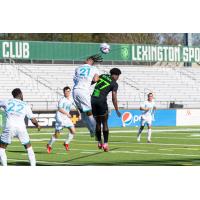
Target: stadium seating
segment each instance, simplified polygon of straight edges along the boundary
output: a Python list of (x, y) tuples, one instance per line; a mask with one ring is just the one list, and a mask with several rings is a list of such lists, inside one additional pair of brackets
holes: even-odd
[[(184, 105), (185, 108), (194, 108), (200, 106), (200, 68), (155, 66), (118, 66), (114, 65), (122, 70), (122, 74), (119, 80), (119, 89), (118, 94), (119, 106), (122, 108), (138, 108), (139, 104), (144, 100), (149, 92), (153, 92), (155, 96), (158, 109), (159, 108), (168, 108), (171, 101)], [(73, 87), (73, 79), (74, 71), (77, 65), (59, 65), (51, 64), (53, 65), (31, 64), (0, 64), (0, 99), (6, 99), (11, 97), (10, 93), (13, 88), (20, 87), (24, 93), (24, 100), (29, 102), (32, 106), (34, 110), (52, 110), (56, 109), (57, 100), (59, 99), (62, 94), (62, 88), (67, 85)], [(107, 66), (99, 65), (98, 67), (101, 73), (107, 73), (113, 66), (111, 65)], [(108, 97), (110, 108), (113, 108), (110, 95)]]

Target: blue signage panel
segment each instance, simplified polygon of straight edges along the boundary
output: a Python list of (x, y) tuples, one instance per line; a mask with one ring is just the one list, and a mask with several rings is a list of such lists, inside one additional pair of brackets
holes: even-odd
[[(116, 114), (115, 110), (112, 110), (112, 111), (109, 116), (108, 123), (109, 127), (120, 127), (124, 126), (129, 127), (138, 126), (140, 125), (141, 113), (143, 113), (139, 110), (121, 110), (119, 111), (123, 114), (122, 115), (120, 119)], [(176, 110), (156, 110), (154, 114), (152, 126), (176, 126)]]

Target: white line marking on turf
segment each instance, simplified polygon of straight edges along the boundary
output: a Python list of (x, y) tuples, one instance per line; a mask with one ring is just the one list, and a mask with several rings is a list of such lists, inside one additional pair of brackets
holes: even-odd
[[(175, 134), (172, 132), (183, 132), (185, 133), (180, 133), (181, 134), (187, 134), (189, 133), (192, 132), (200, 132), (200, 129), (191, 129), (185, 128), (187, 129), (166, 129), (154, 130), (153, 128), (152, 132), (155, 133), (157, 133), (166, 132)], [(136, 133), (139, 131), (137, 130), (115, 130), (115, 131), (113, 130), (108, 131), (111, 133)], [(37, 132), (33, 133), (29, 133), (29, 135), (51, 135), (55, 133), (52, 132)], [(76, 134), (90, 135), (89, 134), (89, 132), (85, 131), (77, 131)], [(66, 132), (64, 131), (60, 134), (65, 134)], [(187, 133), (184, 132), (189, 132)]]
[(199, 136), (200, 136), (200, 134), (191, 134), (190, 136), (192, 137)]
[[(140, 145), (146, 145), (150, 146), (154, 145), (161, 146), (195, 146), (200, 147), (200, 144), (181, 144), (165, 143), (153, 143), (153, 142), (150, 144), (140, 142), (140, 143), (132, 141), (128, 142), (111, 141), (110, 141), (109, 143), (112, 144), (125, 144)], [(87, 145), (91, 144), (91, 145), (95, 144), (95, 141), (79, 140), (74, 139), (73, 141), (77, 144), (89, 144)], [(37, 139), (36, 143), (45, 143), (46, 139)], [(58, 139), (58, 141), (63, 141), (66, 139)], [(125, 147), (134, 147), (132, 146), (122, 146)], [(19, 140), (14, 141), (16, 142)], [(33, 141), (32, 139), (31, 141)]]
[[(178, 149), (183, 150), (196, 151), (200, 151), (200, 149), (194, 148), (187, 148), (181, 147), (183, 148), (169, 148), (172, 150), (180, 150)], [(168, 150), (170, 149), (163, 148), (161, 149), (158, 150)]]

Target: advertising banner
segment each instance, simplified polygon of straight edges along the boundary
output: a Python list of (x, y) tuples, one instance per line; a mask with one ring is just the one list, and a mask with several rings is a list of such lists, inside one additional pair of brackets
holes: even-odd
[(176, 125), (179, 126), (196, 125), (200, 125), (200, 109), (181, 109), (176, 111), (177, 112), (176, 117), (177, 118), (176, 121), (177, 121)]
[(146, 62), (200, 62), (200, 47), (190, 46), (191, 47), (185, 46), (173, 46), (155, 45), (132, 45), (132, 59), (133, 61)]
[[(141, 114), (142, 112), (139, 110), (120, 110), (121, 114), (122, 112), (122, 117), (120, 118), (117, 116), (115, 110), (112, 110), (112, 111), (110, 114), (108, 122), (110, 128), (111, 127), (129, 127), (140, 126)], [(156, 110), (153, 115), (153, 121), (152, 125), (155, 126), (176, 126), (176, 110)]]

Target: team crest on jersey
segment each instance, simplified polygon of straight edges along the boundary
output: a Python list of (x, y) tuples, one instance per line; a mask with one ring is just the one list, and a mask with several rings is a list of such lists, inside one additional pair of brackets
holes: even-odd
[(133, 121), (133, 117), (131, 113), (129, 112), (125, 112), (124, 114), (123, 112), (122, 118), (122, 122), (123, 126), (129, 126)]

